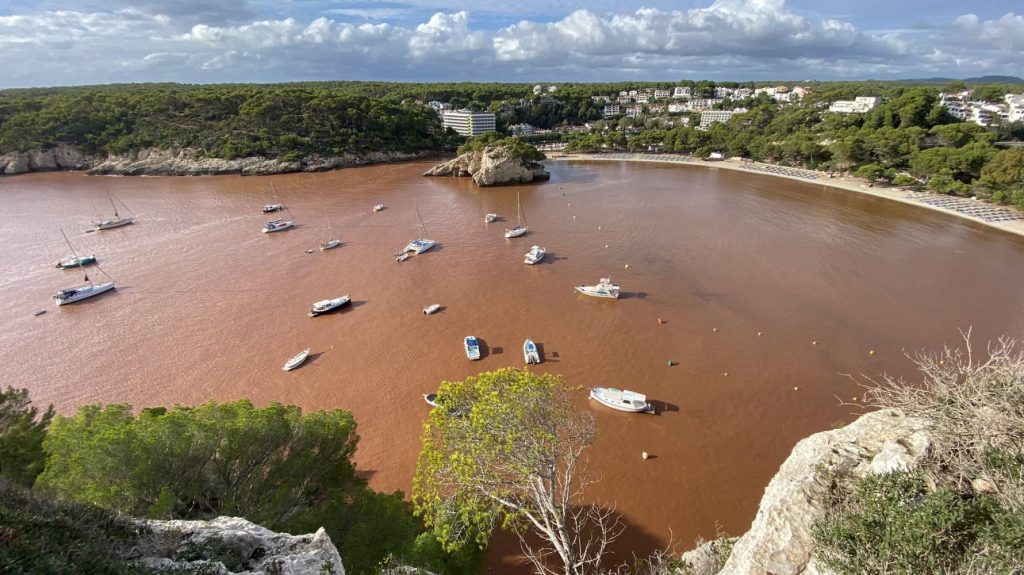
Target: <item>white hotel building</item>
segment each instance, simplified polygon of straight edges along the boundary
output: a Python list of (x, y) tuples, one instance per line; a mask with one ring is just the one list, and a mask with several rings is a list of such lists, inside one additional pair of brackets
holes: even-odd
[(462, 110), (455, 111), (444, 111), (441, 116), (443, 128), (452, 128), (461, 135), (471, 137), (488, 132), (496, 131), (496, 122), (495, 115), (489, 112)]

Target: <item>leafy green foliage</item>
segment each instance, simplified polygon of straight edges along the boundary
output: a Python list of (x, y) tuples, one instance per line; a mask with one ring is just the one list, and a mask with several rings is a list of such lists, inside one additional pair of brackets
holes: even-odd
[(929, 491), (922, 474), (892, 473), (878, 476), (869, 476), (857, 484), (852, 493), (837, 504), (839, 511), (815, 526), (814, 533), (819, 558), (830, 568), (841, 574), (880, 574), (963, 573), (972, 572), (998, 574), (1019, 573), (1019, 552), (1024, 541), (1024, 514), (1009, 512), (988, 496), (963, 496), (949, 490)]
[(71, 503), (58, 503), (37, 497), (27, 490), (0, 478), (0, 572), (12, 574), (101, 573), (113, 575), (140, 575), (158, 572), (128, 563), (121, 554), (146, 535), (145, 530), (112, 512), (91, 506)]
[(209, 403), (198, 407), (144, 410), (135, 418), (128, 405), (85, 406), (73, 417), (55, 417), (44, 445), (49, 460), (36, 486), (62, 497), (140, 516), (164, 518), (206, 518), (218, 515), (239, 515), (271, 528), (278, 528), (300, 511), (313, 507), (317, 502), (357, 483), (350, 459), (358, 440), (351, 414), (340, 410), (302, 414), (298, 407), (275, 404), (257, 410), (247, 401), (223, 404)]
[(43, 469), (45, 458), (42, 445), (49, 424), (54, 414), (52, 405), (40, 416), (37, 408), (31, 405), (27, 390), (8, 387), (6, 391), (0, 390), (0, 477), (4, 477), (29, 488)]
[(532, 145), (516, 137), (504, 137), (496, 132), (488, 132), (472, 138), (458, 148), (457, 153), (462, 154), (474, 151), (478, 151), (488, 147), (501, 146), (506, 147), (512, 157), (530, 161), (542, 161), (546, 156)]

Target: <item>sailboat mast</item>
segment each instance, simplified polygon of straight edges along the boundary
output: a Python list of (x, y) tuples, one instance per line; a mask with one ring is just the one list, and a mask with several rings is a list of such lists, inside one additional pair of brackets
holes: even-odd
[(427, 237), (428, 235), (427, 231), (423, 222), (418, 208), (418, 203), (416, 206), (416, 210), (418, 222), (421, 227), (422, 231), (423, 231), (424, 237)]
[(76, 250), (67, 237), (66, 234), (62, 228), (59, 229), (61, 233), (78, 264), (78, 266), (83, 272), (84, 280), (91, 284), (91, 281), (88, 276), (81, 259), (78, 255)]
[(112, 196), (108, 193), (108, 199), (110, 202), (114, 211), (114, 215), (115, 219), (120, 219), (116, 205), (113, 200)]

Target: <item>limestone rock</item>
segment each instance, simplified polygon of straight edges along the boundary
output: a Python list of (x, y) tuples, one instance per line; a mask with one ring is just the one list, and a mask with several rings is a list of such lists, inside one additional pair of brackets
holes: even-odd
[(929, 449), (926, 421), (909, 417), (896, 410), (885, 410), (865, 415), (842, 429), (815, 434), (799, 442), (766, 489), (756, 516), (749, 531), (737, 540), (729, 557), (719, 575), (814, 575), (823, 572), (812, 559), (813, 544), (811, 529), (814, 522), (824, 516), (831, 478), (835, 476), (859, 478), (869, 475), (913, 468)]
[(488, 146), (481, 150), (465, 153), (452, 160), (435, 166), (423, 174), (427, 176), (451, 176), (460, 177), (471, 176), (480, 187), (512, 184), (527, 183), (540, 179), (548, 179), (550, 175), (541, 164), (513, 157), (508, 146), (496, 146)]
[(149, 544), (140, 549), (135, 560), (147, 566), (187, 573), (191, 572), (214, 573), (221, 575), (241, 574), (252, 575), (344, 575), (345, 571), (338, 551), (322, 527), (315, 534), (295, 536), (271, 531), (241, 518), (219, 517), (210, 521), (142, 521), (150, 531)]

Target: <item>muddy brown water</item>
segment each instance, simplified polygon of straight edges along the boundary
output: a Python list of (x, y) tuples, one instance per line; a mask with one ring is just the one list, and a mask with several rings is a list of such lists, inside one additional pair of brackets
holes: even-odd
[[(768, 482), (799, 438), (851, 421), (860, 410), (838, 404), (862, 393), (848, 375), (916, 377), (905, 353), (959, 342), (958, 329), (972, 327), (975, 343), (1024, 330), (1024, 239), (938, 213), (803, 182), (707, 168), (650, 164), (549, 162), (552, 179), (544, 184), (479, 190), (467, 179), (422, 178), (430, 163), (412, 163), (270, 177), (91, 177), (76, 173), (38, 174), (1, 178), (0, 337), (4, 383), (29, 388), (37, 404), (53, 403), (64, 414), (88, 402), (126, 402), (138, 407), (251, 398), (257, 405), (277, 401), (312, 409), (341, 407), (353, 411), (359, 426), (358, 466), (376, 490), (409, 490), (427, 407), (421, 398), (440, 382), (506, 366), (523, 367), (522, 340), (536, 340), (546, 360), (535, 371), (557, 373), (581, 388), (609, 385), (645, 392), (660, 407), (658, 416), (624, 414), (588, 404), (584, 389), (578, 403), (596, 414), (600, 428), (589, 469), (600, 481), (587, 490), (588, 501), (616, 506), (628, 528), (616, 547), (620, 559), (673, 544), (685, 550), (696, 537), (743, 533)], [(68, 253), (59, 229), (64, 228), (80, 253), (97, 254), (101, 268), (117, 281), (117, 290), (71, 306), (55, 307), (50, 295), (79, 281), (80, 272), (56, 270), (53, 262)], [(289, 231), (263, 235), (261, 206), (272, 201), (271, 183), (299, 225)], [(85, 234), (95, 216), (111, 216), (109, 192), (138, 217), (133, 226)], [(623, 298), (610, 302), (575, 294), (572, 287), (606, 276), (622, 286)], [(435, 249), (398, 264), (391, 255), (420, 235), (416, 206)], [(351, 293), (354, 304), (343, 312), (316, 318), (306, 316), (312, 302)], [(490, 554), (492, 571), (522, 572), (506, 539)], [(518, 194), (531, 232), (507, 241), (503, 229), (515, 223)], [(466, 360), (461, 340), (470, 333), (482, 339), (485, 356), (478, 363)], [(313, 360), (291, 373), (280, 370), (285, 360), (309, 346)], [(324, 214), (344, 246), (321, 253)], [(548, 258), (532, 268), (521, 261), (532, 244), (547, 247)], [(486, 212), (499, 212), (505, 219), (485, 225)], [(420, 310), (433, 302), (444, 307), (428, 317)]]

